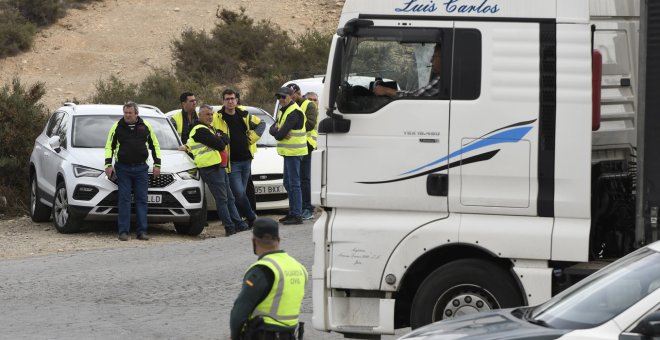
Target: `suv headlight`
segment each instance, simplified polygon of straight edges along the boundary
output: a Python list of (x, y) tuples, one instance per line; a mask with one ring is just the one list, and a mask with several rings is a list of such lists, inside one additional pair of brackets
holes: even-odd
[(79, 165), (73, 165), (73, 170), (75, 177), (97, 177), (104, 173), (104, 171)]
[(186, 180), (199, 180), (200, 177), (199, 172), (197, 168), (193, 168), (188, 170), (177, 173), (177, 174), (181, 179)]

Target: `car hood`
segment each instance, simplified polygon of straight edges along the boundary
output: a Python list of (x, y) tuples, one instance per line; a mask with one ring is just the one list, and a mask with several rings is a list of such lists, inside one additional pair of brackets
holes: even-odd
[(519, 318), (513, 315), (512, 312), (522, 315), (526, 309), (510, 309), (472, 314), (450, 320), (437, 322), (418, 329), (400, 339), (414, 340), (471, 339), (475, 340), (498, 339), (508, 339), (512, 340), (527, 339), (556, 339), (571, 330), (565, 330), (548, 328), (533, 324), (527, 321), (523, 318)]
[[(188, 170), (195, 167), (194, 163), (185, 152), (174, 150), (161, 150), (161, 171), (164, 173), (176, 173), (182, 171)], [(105, 155), (104, 149), (98, 148), (74, 148), (69, 151), (71, 156), (71, 163), (77, 164), (97, 169), (104, 169)], [(153, 162), (151, 158), (149, 158), (147, 163), (151, 166)]]
[(254, 155), (254, 158), (251, 164), (251, 174), (279, 174), (283, 173), (283, 158), (277, 154), (277, 147), (259, 147), (257, 151)]

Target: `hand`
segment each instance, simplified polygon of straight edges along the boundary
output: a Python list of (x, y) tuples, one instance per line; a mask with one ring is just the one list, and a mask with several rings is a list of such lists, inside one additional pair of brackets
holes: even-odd
[(397, 91), (395, 89), (380, 85), (376, 85), (373, 90), (374, 95), (379, 96), (384, 96), (393, 97), (397, 95)]
[(107, 177), (110, 178), (112, 177), (113, 169), (113, 168), (114, 167), (110, 166), (106, 168), (105, 171)]
[(154, 167), (153, 170), (153, 176), (155, 177), (159, 177), (160, 173), (160, 167)]
[(183, 151), (187, 152), (188, 150), (187, 145), (185, 144), (181, 145), (178, 148), (179, 151)]

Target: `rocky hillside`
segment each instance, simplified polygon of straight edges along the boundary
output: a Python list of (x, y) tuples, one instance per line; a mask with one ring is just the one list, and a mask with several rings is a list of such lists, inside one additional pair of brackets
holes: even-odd
[(37, 35), (32, 51), (0, 61), (0, 85), (10, 82), (16, 76), (26, 83), (44, 82), (48, 90), (43, 102), (50, 110), (57, 108), (62, 102), (75, 98), (85, 101), (94, 91), (96, 82), (114, 75), (126, 81), (138, 83), (154, 68), (170, 69), (172, 64), (170, 47), (173, 39), (178, 38), (183, 30), (190, 28), (209, 30), (216, 24), (216, 12), (219, 7), (234, 10), (244, 7), (247, 15), (257, 20), (266, 19), (295, 34), (314, 29), (324, 32), (331, 32), (335, 30), (344, 0), (284, 0), (280, 1), (260, 0), (215, 1), (203, 0), (105, 0), (93, 4), (82, 10), (71, 10), (65, 18)]

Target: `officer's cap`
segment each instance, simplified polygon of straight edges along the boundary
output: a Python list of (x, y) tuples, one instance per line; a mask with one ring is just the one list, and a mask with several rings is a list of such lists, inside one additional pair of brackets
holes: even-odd
[(265, 238), (267, 234), (272, 238), (279, 239), (279, 232), (278, 234), (279, 224), (271, 218), (260, 218), (262, 217), (256, 219), (253, 225), (253, 235), (258, 238)]
[(285, 96), (289, 96), (293, 94), (294, 92), (291, 88), (287, 87), (282, 87), (275, 93), (278, 95)]

